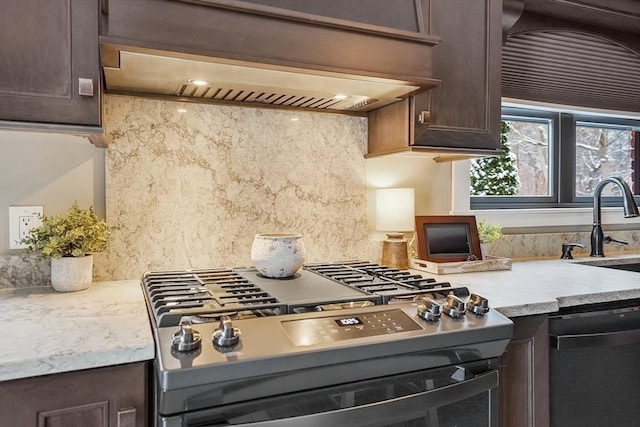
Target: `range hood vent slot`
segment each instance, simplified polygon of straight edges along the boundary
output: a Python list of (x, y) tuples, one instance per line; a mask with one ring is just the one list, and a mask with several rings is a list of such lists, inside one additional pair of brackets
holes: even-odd
[(196, 85), (192, 83), (178, 84), (172, 95), (180, 97), (186, 97), (220, 101), (260, 104), (276, 106), (336, 110), (356, 111), (367, 108), (374, 104), (379, 103), (379, 99), (360, 96), (342, 100), (331, 97), (299, 95), (291, 92), (254, 90), (245, 88), (226, 87), (219, 85)]

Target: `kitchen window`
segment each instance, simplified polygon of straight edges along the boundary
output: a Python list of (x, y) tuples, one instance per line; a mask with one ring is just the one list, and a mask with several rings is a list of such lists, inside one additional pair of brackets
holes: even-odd
[[(506, 148), (510, 153), (511, 163), (497, 166), (486, 160), (471, 161), (471, 183), (470, 206), (472, 210), (491, 209), (522, 209), (591, 207), (593, 190), (602, 179), (611, 176), (618, 176), (624, 179), (636, 195), (640, 195), (640, 120), (602, 115), (596, 115), (573, 112), (504, 107), (502, 111), (502, 119), (506, 124)], [(478, 176), (492, 176), (499, 181), (514, 171), (517, 176), (517, 189), (491, 193), (482, 189), (491, 187), (474, 184)], [(614, 196), (620, 196), (617, 186), (608, 186), (603, 194), (603, 206), (617, 206), (619, 202)]]

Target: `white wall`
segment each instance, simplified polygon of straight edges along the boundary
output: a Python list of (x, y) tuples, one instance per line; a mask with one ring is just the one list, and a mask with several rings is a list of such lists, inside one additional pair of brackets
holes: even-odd
[(394, 155), (396, 156), (375, 157), (367, 159), (368, 213), (369, 232), (373, 238), (384, 238), (384, 234), (375, 231), (375, 188), (415, 188), (415, 212), (416, 216), (425, 215), (448, 215), (451, 209), (451, 163), (436, 163), (431, 155)]
[(21, 252), (16, 250), (9, 250), (9, 206), (33, 205), (44, 206), (44, 215), (51, 215), (63, 212), (76, 200), (81, 207), (87, 208), (92, 204), (99, 215), (104, 216), (105, 204), (104, 149), (97, 148), (84, 138), (67, 135), (0, 130), (0, 255), (13, 255)]

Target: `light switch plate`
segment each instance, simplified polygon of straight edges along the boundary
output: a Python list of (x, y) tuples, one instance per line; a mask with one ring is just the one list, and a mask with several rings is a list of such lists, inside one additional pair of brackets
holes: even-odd
[(9, 249), (23, 249), (27, 246), (18, 242), (23, 238), (26, 237), (30, 229), (41, 225), (42, 223), (40, 218), (43, 214), (43, 206), (9, 206)]

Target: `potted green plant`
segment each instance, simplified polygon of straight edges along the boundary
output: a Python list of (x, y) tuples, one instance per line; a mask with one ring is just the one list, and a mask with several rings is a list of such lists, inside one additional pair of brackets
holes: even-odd
[(502, 237), (502, 227), (497, 224), (488, 224), (484, 218), (477, 223), (478, 237), (480, 242), (481, 250), (484, 259), (486, 255), (486, 245), (499, 239)]
[(97, 217), (92, 206), (88, 209), (81, 209), (76, 201), (66, 213), (52, 216), (41, 216), (42, 225), (31, 229), (26, 237), (22, 239), (21, 243), (25, 244), (27, 252), (37, 253), (40, 259), (51, 258), (51, 283), (55, 290), (63, 292), (82, 290), (88, 288), (92, 281), (93, 258), (92, 254), (106, 250), (112, 234), (112, 230), (105, 221)]

